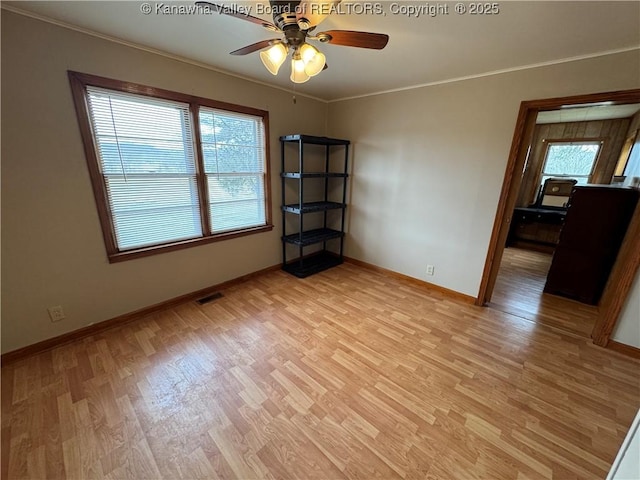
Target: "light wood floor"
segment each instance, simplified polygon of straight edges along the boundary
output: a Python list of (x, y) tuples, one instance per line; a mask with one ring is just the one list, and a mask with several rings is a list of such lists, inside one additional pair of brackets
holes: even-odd
[(188, 303), (130, 324), (2, 367), (2, 478), (19, 479), (158, 478), (391, 479), (603, 479), (640, 404), (640, 362), (592, 345), (589, 340), (490, 309), (460, 303), (408, 283), (351, 265), (343, 265), (301, 281), (279, 270), (224, 291), (224, 297), (207, 305)]
[(516, 248), (505, 248), (491, 303), (492, 308), (527, 319), (551, 326), (563, 329), (585, 337), (590, 338), (598, 313), (597, 307), (581, 303), (570, 299), (548, 294), (543, 292), (547, 274), (551, 264), (552, 254), (545, 253)]

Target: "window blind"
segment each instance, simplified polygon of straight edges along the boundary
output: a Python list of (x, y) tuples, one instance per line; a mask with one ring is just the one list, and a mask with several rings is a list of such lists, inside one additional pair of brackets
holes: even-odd
[(88, 105), (100, 169), (103, 176), (118, 249), (125, 250), (199, 237), (203, 235), (199, 209), (199, 200), (196, 176), (196, 164), (193, 145), (193, 128), (188, 104), (87, 86)]
[(212, 232), (216, 233), (266, 224), (265, 185), (266, 159), (263, 118), (209, 108), (201, 107), (199, 113), (200, 131), (205, 174), (207, 179), (208, 205)]

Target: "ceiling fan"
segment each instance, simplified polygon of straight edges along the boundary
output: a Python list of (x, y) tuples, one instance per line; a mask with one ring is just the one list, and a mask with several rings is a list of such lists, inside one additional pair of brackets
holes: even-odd
[(337, 5), (342, 0), (306, 0), (288, 1), (270, 0), (269, 11), (273, 13), (274, 24), (232, 7), (198, 0), (195, 5), (220, 13), (248, 21), (261, 26), (272, 32), (282, 33), (285, 37), (260, 41), (231, 52), (232, 55), (244, 55), (265, 49), (260, 54), (260, 58), (269, 72), (276, 76), (291, 50), (292, 54), (290, 80), (295, 83), (303, 83), (327, 68), (325, 55), (307, 41), (312, 40), (327, 44), (382, 50), (387, 44), (389, 37), (385, 34), (344, 30), (331, 30), (315, 34), (311, 32), (331, 13), (337, 11)]

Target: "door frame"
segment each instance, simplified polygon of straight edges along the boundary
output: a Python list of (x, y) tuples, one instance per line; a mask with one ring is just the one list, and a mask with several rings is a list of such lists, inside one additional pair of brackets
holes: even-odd
[[(497, 277), (519, 189), (521, 185), (522, 175), (531, 147), (537, 114), (541, 111), (555, 110), (567, 106), (609, 102), (613, 105), (635, 103), (640, 103), (640, 89), (629, 90), (525, 101), (521, 102), (507, 164), (478, 294), (476, 300), (476, 305), (485, 306), (491, 298)], [(598, 306), (599, 312), (592, 334), (594, 343), (604, 347), (609, 343), (609, 338), (616, 324), (640, 265), (640, 205), (636, 209), (600, 302)]]

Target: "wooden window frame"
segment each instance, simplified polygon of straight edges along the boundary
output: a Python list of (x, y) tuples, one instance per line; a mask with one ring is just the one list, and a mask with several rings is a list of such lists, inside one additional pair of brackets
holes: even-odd
[[(230, 239), (273, 230), (271, 195), (269, 129), (269, 113), (266, 111), (144, 85), (117, 80), (73, 71), (67, 71), (70, 83), (95, 200), (109, 262), (113, 263)], [(199, 207), (203, 236), (192, 239), (176, 241), (122, 251), (118, 249), (108, 197), (103, 177), (99, 167), (99, 161), (92, 126), (90, 120), (86, 86), (91, 86), (189, 104), (194, 130), (196, 169), (196, 176), (199, 194)], [(201, 106), (254, 116), (262, 118), (264, 128), (265, 170), (264, 177), (265, 225), (256, 226), (212, 234), (210, 230), (208, 210), (208, 197), (199, 124), (199, 110)]]

